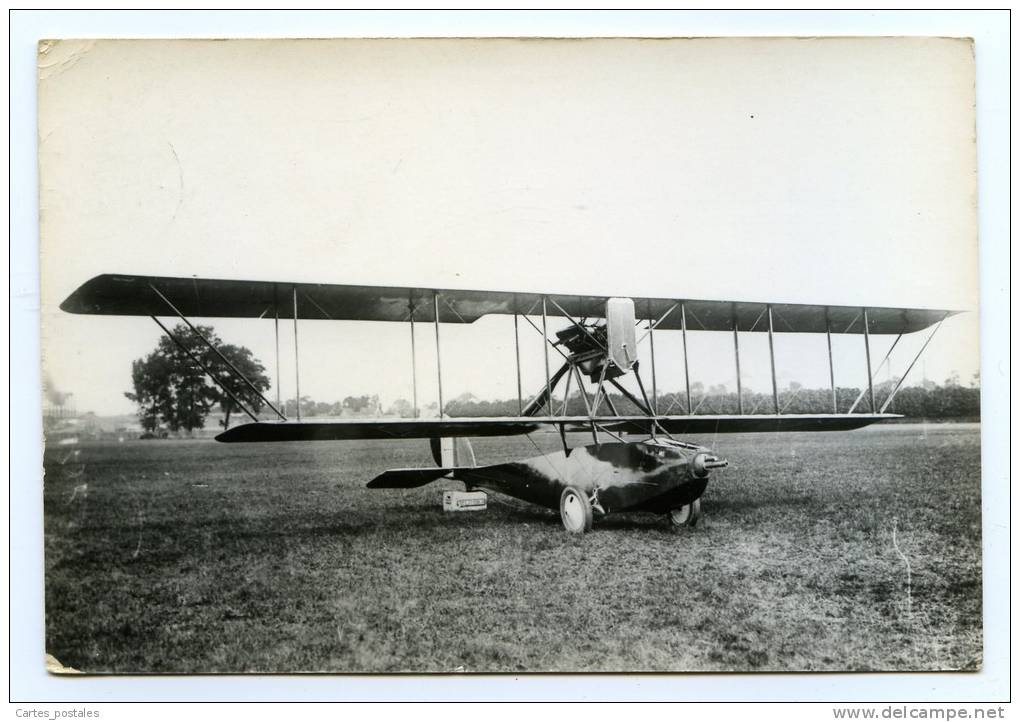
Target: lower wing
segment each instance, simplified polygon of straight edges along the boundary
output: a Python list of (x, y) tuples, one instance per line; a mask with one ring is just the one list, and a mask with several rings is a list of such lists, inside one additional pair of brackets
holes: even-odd
[(585, 416), (541, 417), (355, 420), (264, 422), (243, 424), (220, 433), (215, 439), (226, 443), (296, 441), (504, 436), (527, 434), (543, 428), (573, 432), (591, 431), (593, 423), (598, 429), (621, 434), (649, 434), (659, 431), (682, 434), (760, 432), (786, 432), (851, 430), (877, 422), (900, 418), (898, 414), (787, 414), (783, 415), (710, 415), (649, 417), (645, 416), (614, 416), (591, 419)]

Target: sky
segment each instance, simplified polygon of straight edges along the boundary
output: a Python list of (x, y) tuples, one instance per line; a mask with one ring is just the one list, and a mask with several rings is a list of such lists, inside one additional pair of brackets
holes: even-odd
[[(130, 362), (154, 348), (161, 332), (148, 318), (72, 316), (56, 308), (77, 286), (100, 272), (593, 294), (957, 309), (969, 311), (946, 322), (910, 378), (942, 381), (955, 371), (966, 384), (978, 368), (973, 52), (968, 40), (868, 39), (305, 41), (65, 41), (41, 46), (39, 56), (41, 260), (44, 370), (81, 411), (129, 414)], [(327, 402), (362, 393), (379, 394), (385, 404), (411, 396), (409, 327), (401, 323), (301, 322), (300, 393)], [(512, 319), (486, 318), (474, 324), (441, 328), (444, 398), (467, 392), (489, 399), (516, 396)], [(824, 337), (776, 335), (778, 385), (826, 386), (829, 382)], [(732, 336), (700, 333), (689, 338), (692, 380), (735, 387)], [(223, 340), (251, 347), (276, 379), (272, 321), (211, 321)], [(672, 392), (684, 386), (679, 333), (663, 331), (655, 336), (658, 389)], [(741, 335), (741, 368), (744, 387), (767, 392), (770, 382), (766, 338), (761, 334)], [(834, 338), (837, 384), (861, 386), (866, 380), (862, 337)], [(417, 328), (419, 399), (436, 399), (434, 334)], [(521, 325), (525, 395), (543, 384), (541, 338)], [(282, 323), (280, 373), (282, 396), (295, 394), (292, 328)], [(904, 371), (926, 334), (903, 339), (879, 380)], [(893, 339), (875, 336), (871, 353), (876, 367)]]

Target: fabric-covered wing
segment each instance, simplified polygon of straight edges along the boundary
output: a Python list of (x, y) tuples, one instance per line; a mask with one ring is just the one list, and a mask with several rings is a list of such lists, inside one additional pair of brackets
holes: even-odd
[[(567, 432), (589, 431), (591, 422), (584, 416), (560, 417), (421, 419), (343, 420), (314, 422), (262, 422), (239, 425), (219, 434), (215, 440), (223, 442), (257, 442), (499, 436), (507, 436), (531, 433), (543, 427), (553, 429), (562, 427)], [(680, 434), (758, 432), (829, 431), (856, 429), (879, 421), (900, 418), (895, 414), (811, 414), (805, 415), (725, 415), (665, 416), (657, 418), (658, 429)], [(651, 434), (655, 425), (653, 418), (642, 416), (617, 416), (613, 417), (599, 417), (596, 421), (599, 427), (620, 434)]]
[[(440, 323), (471, 323), (488, 314), (540, 315), (542, 295), (533, 293), (274, 282), (140, 276), (107, 274), (90, 279), (63, 302), (60, 308), (70, 313), (116, 315), (173, 315), (162, 295), (187, 317), (294, 318), (295, 312), (299, 319), (328, 320), (404, 321), (411, 319), (412, 307), (415, 321), (432, 322), (438, 305)], [(776, 303), (772, 305), (775, 332), (818, 333), (860, 334), (864, 332), (863, 309), (859, 307)], [(688, 330), (729, 331), (767, 331), (766, 303), (683, 299)], [(870, 334), (898, 334), (919, 331), (954, 313), (941, 309), (867, 308)], [(604, 318), (607, 296), (547, 294), (547, 315)], [(682, 328), (679, 299), (633, 298), (638, 319), (662, 320), (657, 328), (670, 331)]]
[(343, 420), (299, 422), (267, 422), (249, 423), (233, 427), (215, 436), (218, 442), (254, 442), (378, 439), (502, 436), (525, 434), (538, 430), (541, 424), (530, 418), (473, 418), (469, 419), (416, 419)]
[[(805, 414), (801, 415), (743, 415), (683, 416), (659, 417), (657, 427), (673, 434), (742, 433), (765, 432), (840, 431), (857, 429), (880, 421), (901, 418), (896, 414)], [(647, 417), (631, 417), (620, 421), (605, 423), (602, 427), (618, 433), (649, 434), (653, 431), (653, 421)]]

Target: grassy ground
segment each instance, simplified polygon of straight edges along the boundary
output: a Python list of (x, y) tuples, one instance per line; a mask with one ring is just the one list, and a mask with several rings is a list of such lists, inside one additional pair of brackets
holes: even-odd
[[(55, 447), (46, 450), (45, 523), (47, 651), (68, 665), (88, 672), (405, 671), (919, 670), (977, 668), (981, 664), (980, 489), (979, 432), (977, 426), (897, 426), (834, 434), (740, 435), (701, 438), (731, 460), (731, 467), (715, 475), (704, 499), (705, 518), (698, 529), (672, 533), (657, 516), (609, 516), (583, 539), (566, 535), (554, 513), (495, 496), (484, 513), (443, 514), (441, 490), (461, 485), (445, 481), (412, 491), (368, 491), (363, 484), (383, 468), (430, 463), (425, 441), (224, 445), (209, 441), (150, 441)], [(476, 442), (479, 461), (494, 462), (536, 453), (531, 440), (520, 438)], [(534, 436), (536, 444), (553, 449), (559, 438)]]

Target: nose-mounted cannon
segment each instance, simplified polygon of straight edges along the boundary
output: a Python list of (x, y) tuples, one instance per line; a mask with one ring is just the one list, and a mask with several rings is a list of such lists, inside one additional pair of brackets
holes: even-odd
[(691, 471), (694, 476), (699, 477), (706, 477), (711, 469), (724, 468), (728, 466), (728, 461), (713, 454), (705, 453), (698, 453), (691, 462)]

